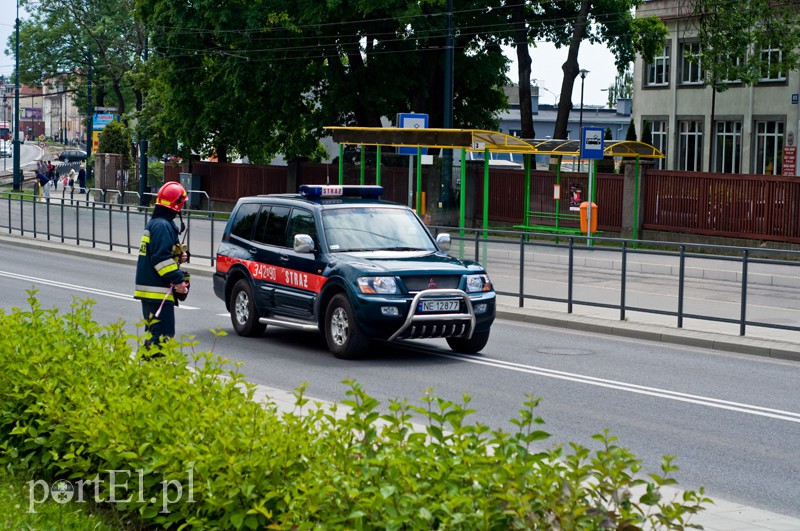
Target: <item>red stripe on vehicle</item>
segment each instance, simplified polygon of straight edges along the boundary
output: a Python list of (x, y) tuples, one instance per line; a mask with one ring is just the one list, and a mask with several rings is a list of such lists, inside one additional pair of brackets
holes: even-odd
[(217, 255), (216, 268), (219, 273), (227, 273), (234, 264), (243, 264), (250, 272), (254, 279), (267, 281), (272, 283), (301, 289), (317, 293), (319, 293), (327, 279), (327, 277), (312, 274), (278, 266), (270, 265), (258, 262), (219, 255)]

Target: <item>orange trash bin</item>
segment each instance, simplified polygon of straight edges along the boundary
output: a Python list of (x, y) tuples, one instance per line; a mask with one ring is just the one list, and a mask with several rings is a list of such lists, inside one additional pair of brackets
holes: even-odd
[[(589, 232), (588, 229), (589, 225), (587, 217), (588, 217), (588, 202), (586, 200), (580, 204), (580, 222), (581, 232), (585, 233)], [(598, 212), (596, 203), (591, 203), (591, 233), (597, 233), (597, 226)]]

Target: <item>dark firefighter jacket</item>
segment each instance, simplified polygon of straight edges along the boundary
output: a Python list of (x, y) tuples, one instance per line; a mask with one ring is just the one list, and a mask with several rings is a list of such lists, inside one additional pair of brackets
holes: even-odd
[[(155, 213), (146, 226), (141, 240), (137, 265), (134, 298), (159, 301), (163, 299), (171, 284), (179, 284), (185, 280), (185, 276), (175, 258), (174, 252), (175, 246), (179, 244), (179, 232), (173, 221), (167, 217)], [(176, 304), (174, 293), (170, 293), (167, 300)]]

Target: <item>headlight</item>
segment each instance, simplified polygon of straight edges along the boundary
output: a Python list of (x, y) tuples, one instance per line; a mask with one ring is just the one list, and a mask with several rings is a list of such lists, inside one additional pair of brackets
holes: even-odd
[(357, 281), (358, 286), (362, 293), (369, 294), (394, 294), (398, 293), (397, 285), (394, 277), (359, 277)]
[(468, 275), (466, 278), (466, 290), (468, 293), (481, 292), (487, 292), (492, 290), (492, 285), (488, 275), (484, 274), (478, 275)]

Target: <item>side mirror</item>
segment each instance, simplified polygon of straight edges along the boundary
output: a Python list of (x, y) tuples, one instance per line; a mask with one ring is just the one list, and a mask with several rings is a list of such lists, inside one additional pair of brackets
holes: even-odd
[(294, 237), (294, 251), (298, 253), (313, 253), (315, 248), (313, 240), (310, 235), (304, 234), (296, 234)]
[(446, 252), (450, 250), (451, 246), (451, 239), (450, 234), (446, 233), (441, 233), (437, 235), (436, 240), (437, 245), (442, 251)]

